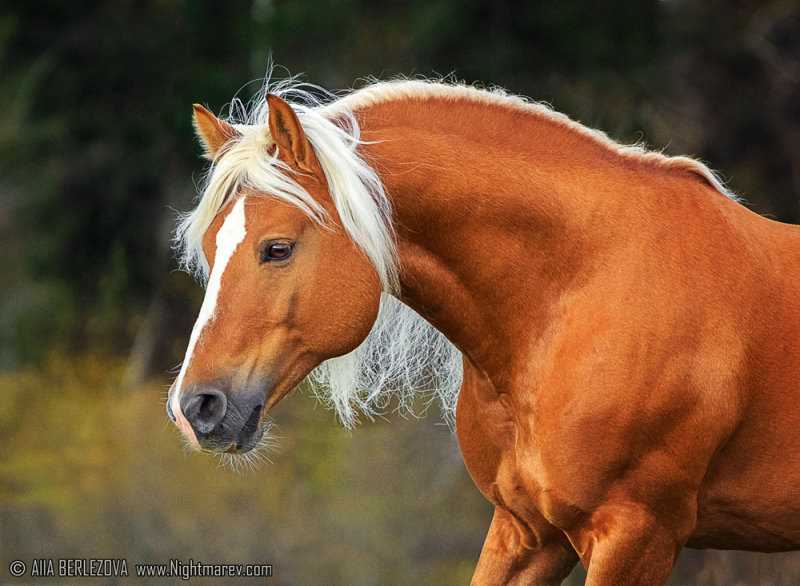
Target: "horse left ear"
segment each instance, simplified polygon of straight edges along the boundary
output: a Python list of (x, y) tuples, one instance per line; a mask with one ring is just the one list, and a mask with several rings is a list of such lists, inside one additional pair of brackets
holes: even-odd
[(218, 118), (212, 113), (200, 104), (193, 104), (193, 124), (197, 135), (204, 149), (204, 156), (208, 159), (213, 161), (224, 145), (229, 141), (240, 136), (239, 132), (228, 123)]
[(312, 173), (314, 169), (314, 157), (313, 150), (294, 110), (287, 102), (275, 95), (267, 94), (268, 107), (269, 131), (278, 148), (289, 164), (305, 172)]

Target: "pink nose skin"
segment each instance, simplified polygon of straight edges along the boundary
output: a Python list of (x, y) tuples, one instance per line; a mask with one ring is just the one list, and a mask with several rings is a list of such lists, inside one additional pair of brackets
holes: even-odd
[(178, 409), (173, 409), (173, 395), (176, 391), (173, 387), (168, 395), (167, 406), (167, 412), (170, 417), (186, 439), (190, 447), (195, 450), (202, 450), (194, 431), (191, 425), (184, 415), (180, 404), (181, 400), (175, 401)]

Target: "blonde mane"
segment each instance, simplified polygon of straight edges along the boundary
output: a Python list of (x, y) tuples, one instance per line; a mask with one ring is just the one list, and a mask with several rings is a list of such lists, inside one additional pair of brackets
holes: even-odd
[(373, 81), (365, 87), (347, 95), (325, 107), (329, 115), (351, 112), (389, 101), (433, 98), (453, 101), (462, 100), (515, 109), (548, 119), (607, 148), (625, 158), (664, 168), (691, 173), (725, 196), (737, 200), (737, 196), (726, 188), (723, 182), (715, 172), (699, 160), (685, 156), (669, 156), (657, 151), (650, 150), (641, 144), (624, 145), (609, 137), (605, 132), (588, 127), (555, 110), (547, 104), (509, 93), (503, 88), (496, 86), (481, 88), (457, 82), (444, 83), (434, 80), (401, 78), (389, 81)]
[(373, 83), (340, 98), (318, 87), (290, 80), (270, 86), (268, 79), (258, 97), (247, 105), (234, 98), (226, 118), (242, 135), (225, 146), (212, 163), (203, 183), (197, 208), (181, 217), (175, 239), (182, 266), (205, 282), (209, 266), (202, 249), (202, 237), (215, 217), (236, 192), (248, 187), (296, 206), (321, 225), (331, 227), (325, 211), (291, 176), (282, 161), (269, 154), (272, 142), (268, 130), (267, 90), (291, 103), (320, 162), (344, 230), (371, 261), (380, 278), (384, 291), (378, 317), (367, 339), (350, 354), (323, 362), (310, 376), (317, 397), (334, 409), (346, 427), (356, 424), (359, 411), (370, 417), (381, 413), (394, 402), (395, 408), (410, 412), (418, 390), (439, 398), (445, 419), (452, 425), (462, 376), (461, 353), (434, 327), (395, 297), (398, 292), (398, 269), (390, 201), (377, 174), (361, 157), (357, 148), (362, 143), (355, 114), (360, 109), (391, 100), (435, 98), (449, 100), (468, 100), (523, 110), (556, 122), (627, 157), (658, 166), (693, 173), (722, 194), (733, 197), (715, 174), (701, 162), (687, 157), (669, 157), (638, 145), (622, 146), (602, 132), (589, 128), (546, 106), (506, 92), (500, 88), (480, 89), (468, 85), (421, 80), (398, 80)]

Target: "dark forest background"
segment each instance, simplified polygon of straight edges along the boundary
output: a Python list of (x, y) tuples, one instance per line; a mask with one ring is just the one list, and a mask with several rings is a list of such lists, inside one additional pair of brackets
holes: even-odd
[[(276, 410), (282, 446), (273, 463), (245, 476), (219, 469), (213, 459), (185, 455), (162, 410), (171, 371), (181, 358), (203, 292), (177, 268), (168, 244), (176, 210), (191, 207), (202, 166), (190, 124), (191, 104), (199, 100), (218, 113), (238, 89), (245, 98), (258, 87), (269, 59), (333, 91), (355, 86), (366, 76), (455, 74), (461, 80), (499, 85), (541, 101), (624, 142), (644, 141), (671, 154), (690, 154), (707, 161), (757, 212), (786, 222), (800, 222), (800, 4), (795, 0), (645, 0), (534, 2), (429, 0), (177, 1), (3, 1), (0, 5), (0, 582), (8, 580), (8, 561), (38, 557), (127, 557), (130, 563), (176, 558), (274, 563), (276, 584), (467, 584), (488, 525), (489, 509), (468, 481), (454, 438), (434, 412), (420, 420), (377, 421), (347, 433), (306, 393), (297, 393)], [(675, 573), (674, 584), (799, 584), (800, 554), (683, 553)]]

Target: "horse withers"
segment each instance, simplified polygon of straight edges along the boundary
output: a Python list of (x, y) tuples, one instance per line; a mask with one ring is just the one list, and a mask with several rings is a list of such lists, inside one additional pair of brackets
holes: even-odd
[(495, 511), (473, 580), (474, 584), (559, 584), (579, 559), (588, 568), (587, 585), (664, 584), (682, 546), (779, 551), (800, 547), (800, 228), (761, 218), (736, 202), (707, 167), (695, 160), (622, 146), (546, 107), (501, 92), (419, 81), (379, 82), (322, 104), (289, 83), (272, 90), (242, 120), (223, 120), (196, 105), (195, 126), (212, 166), (198, 207), (182, 219), (178, 232), (184, 264), (208, 284), (181, 371), (171, 390), (167, 409), (192, 446), (237, 457), (264, 442), (268, 411), (309, 374), (347, 426), (362, 412), (373, 413), (395, 392), (404, 405), (418, 388), (439, 393), (446, 413), (455, 412), (456, 431), (467, 469)]

